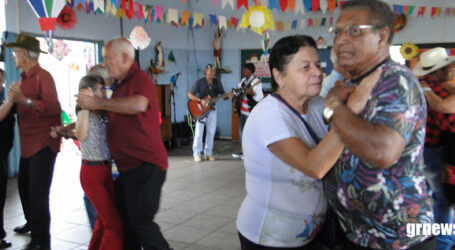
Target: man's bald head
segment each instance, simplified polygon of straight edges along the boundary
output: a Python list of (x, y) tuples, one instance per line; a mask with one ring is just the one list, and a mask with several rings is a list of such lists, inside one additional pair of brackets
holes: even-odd
[(124, 38), (116, 38), (107, 42), (104, 47), (102, 52), (103, 56), (103, 66), (105, 66), (110, 76), (116, 79), (121, 80), (125, 78), (129, 70), (134, 63), (135, 51), (130, 41)]

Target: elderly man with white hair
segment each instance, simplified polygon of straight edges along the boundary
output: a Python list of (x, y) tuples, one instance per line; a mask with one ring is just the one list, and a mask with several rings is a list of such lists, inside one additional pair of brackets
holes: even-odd
[(105, 99), (94, 96), (88, 91), (81, 91), (78, 95), (77, 103), (83, 108), (91, 110), (104, 110), (108, 111), (107, 135), (111, 154), (117, 165), (120, 175), (116, 182), (116, 195), (120, 200), (119, 208), (125, 227), (125, 249), (169, 249), (169, 244), (164, 238), (158, 226), (153, 220), (155, 215), (158, 210), (161, 191), (165, 178), (168, 165), (166, 150), (161, 139), (157, 98), (153, 81), (148, 75), (138, 67), (134, 60), (135, 52), (131, 43), (126, 38), (117, 38), (107, 42), (103, 49), (103, 64), (106, 68), (110, 76), (117, 80), (113, 94), (111, 99)]

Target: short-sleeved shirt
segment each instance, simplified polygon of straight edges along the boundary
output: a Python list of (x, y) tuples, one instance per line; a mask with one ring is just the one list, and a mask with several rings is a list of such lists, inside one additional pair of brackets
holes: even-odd
[(129, 70), (126, 77), (121, 82), (117, 84), (113, 93), (112, 99), (138, 95), (148, 98), (149, 104), (146, 111), (135, 115), (122, 114), (113, 112), (108, 112), (107, 136), (110, 151), (113, 158), (117, 165), (119, 172), (124, 172), (140, 166), (144, 162), (151, 163), (157, 166), (162, 170), (166, 170), (168, 166), (167, 155), (161, 136), (159, 119), (160, 117), (155, 87), (153, 81), (148, 74), (141, 70), (135, 62)]
[(261, 83), (259, 78), (258, 78), (253, 75), (251, 75), (248, 79), (245, 77), (238, 83), (237, 87), (239, 88), (243, 87), (244, 88), (250, 88), (250, 86), (254, 86), (253, 87), (252, 89), (255, 95), (253, 96), (246, 94), (242, 100), (241, 108), (240, 110), (241, 114), (248, 116), (252, 110), (252, 108), (249, 103), (251, 99), (256, 103), (262, 100), (264, 96), (262, 89), (262, 83)]
[[(401, 135), (405, 142), (405, 147), (400, 157), (393, 165), (386, 169), (378, 169), (361, 159), (346, 148), (333, 168), (324, 179), (324, 187), (330, 205), (336, 213), (349, 240), (360, 246), (380, 249), (405, 248), (425, 240), (428, 236), (407, 237), (406, 228), (407, 223), (433, 223), (432, 203), (424, 176), (423, 153), (426, 115), (427, 111), (424, 97), (418, 81), (409, 69), (390, 60), (380, 66), (383, 71), (379, 81), (374, 88), (370, 98), (359, 117), (374, 124), (380, 124), (392, 129)], [(350, 83), (358, 84), (358, 81)]]
[[(268, 149), (269, 145), (288, 138), (299, 138), (310, 148), (314, 148), (317, 144), (299, 117), (284, 104), (274, 97), (270, 95), (257, 104), (249, 116), (243, 132), (242, 146), (245, 159), (244, 163), (246, 171), (246, 185), (247, 195), (239, 210), (237, 218), (237, 229), (244, 237), (257, 244), (273, 247), (297, 247), (302, 246), (310, 242), (318, 232), (322, 223), (324, 222), (327, 205), (321, 181), (308, 176), (282, 161)], [(309, 124), (319, 140), (327, 134), (328, 129), (322, 118), (323, 100), (320, 96), (310, 100), (308, 113), (300, 116)]]
[(220, 81), (218, 81), (215, 77), (212, 82), (212, 84), (208, 83), (207, 79), (204, 77), (195, 82), (192, 87), (190, 91), (192, 93), (198, 97), (203, 99), (209, 95), (212, 97), (216, 97), (225, 93), (224, 89)]
[(80, 147), (82, 155), (82, 159), (87, 160), (95, 161), (99, 161), (110, 160), (110, 153), (107, 142), (106, 127), (107, 117), (103, 117), (95, 114), (93, 112), (89, 112), (86, 136), (84, 140), (80, 141)]
[(21, 73), (21, 90), (26, 97), (32, 99), (37, 109), (33, 109), (21, 104), (16, 104), (15, 108), (17, 115), (21, 147), (21, 157), (28, 158), (32, 156), (43, 148), (48, 147), (55, 153), (60, 151), (61, 138), (52, 138), (50, 134), (50, 127), (61, 125), (61, 107), (58, 98), (55, 83), (50, 73), (40, 67), (38, 63), (28, 71)]

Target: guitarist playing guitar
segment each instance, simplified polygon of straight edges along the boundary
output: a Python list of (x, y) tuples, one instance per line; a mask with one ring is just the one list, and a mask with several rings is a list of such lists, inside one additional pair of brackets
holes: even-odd
[[(211, 64), (207, 64), (205, 67), (205, 77), (198, 80), (192, 87), (188, 93), (188, 97), (190, 100), (189, 104), (190, 114), (192, 108), (202, 107), (206, 107), (207, 103), (212, 104), (211, 99), (218, 99), (221, 94), (225, 100), (233, 96), (232, 90), (226, 94), (222, 85), (221, 82), (214, 78), (216, 71), (215, 67)], [(196, 121), (196, 125), (193, 144), (193, 153), (194, 161), (198, 162), (202, 161), (201, 151), (204, 151), (204, 158), (211, 161), (216, 160), (213, 156), (213, 145), (216, 129), (217, 113), (211, 106), (209, 111), (203, 113), (203, 118)], [(206, 136), (205, 145), (203, 148), (203, 136), (204, 126), (206, 126)]]
[[(254, 64), (250, 63), (245, 63), (242, 68), (242, 73), (243, 77), (241, 81), (237, 87), (243, 89), (245, 93), (236, 96), (233, 102), (233, 111), (239, 113), (239, 134), (241, 139), (244, 126), (248, 117), (248, 116), (256, 104), (263, 98), (262, 85), (261, 80), (255, 76), (254, 77), (255, 68)], [(231, 154), (235, 158), (242, 158), (243, 156), (242, 150), (240, 152)]]

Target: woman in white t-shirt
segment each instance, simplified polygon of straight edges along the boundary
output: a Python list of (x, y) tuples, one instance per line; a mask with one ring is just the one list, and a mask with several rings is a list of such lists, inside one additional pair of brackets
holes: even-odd
[[(245, 159), (247, 195), (240, 208), (237, 218), (237, 225), (242, 249), (270, 249), (277, 248), (306, 249), (324, 222), (327, 204), (320, 179), (329, 171), (343, 150), (343, 144), (333, 130), (328, 133), (328, 127), (323, 118), (324, 100), (319, 96), (321, 81), (321, 69), (315, 41), (310, 36), (296, 35), (280, 39), (271, 50), (269, 64), (272, 75), (272, 86), (275, 92), (264, 99), (257, 105), (250, 115), (245, 126), (242, 141)], [(379, 75), (375, 73), (373, 77), (366, 78), (356, 89), (352, 88), (346, 89), (346, 95), (350, 95), (347, 103), (354, 113), (360, 113), (364, 106)], [(326, 100), (332, 108), (336, 106)]]

